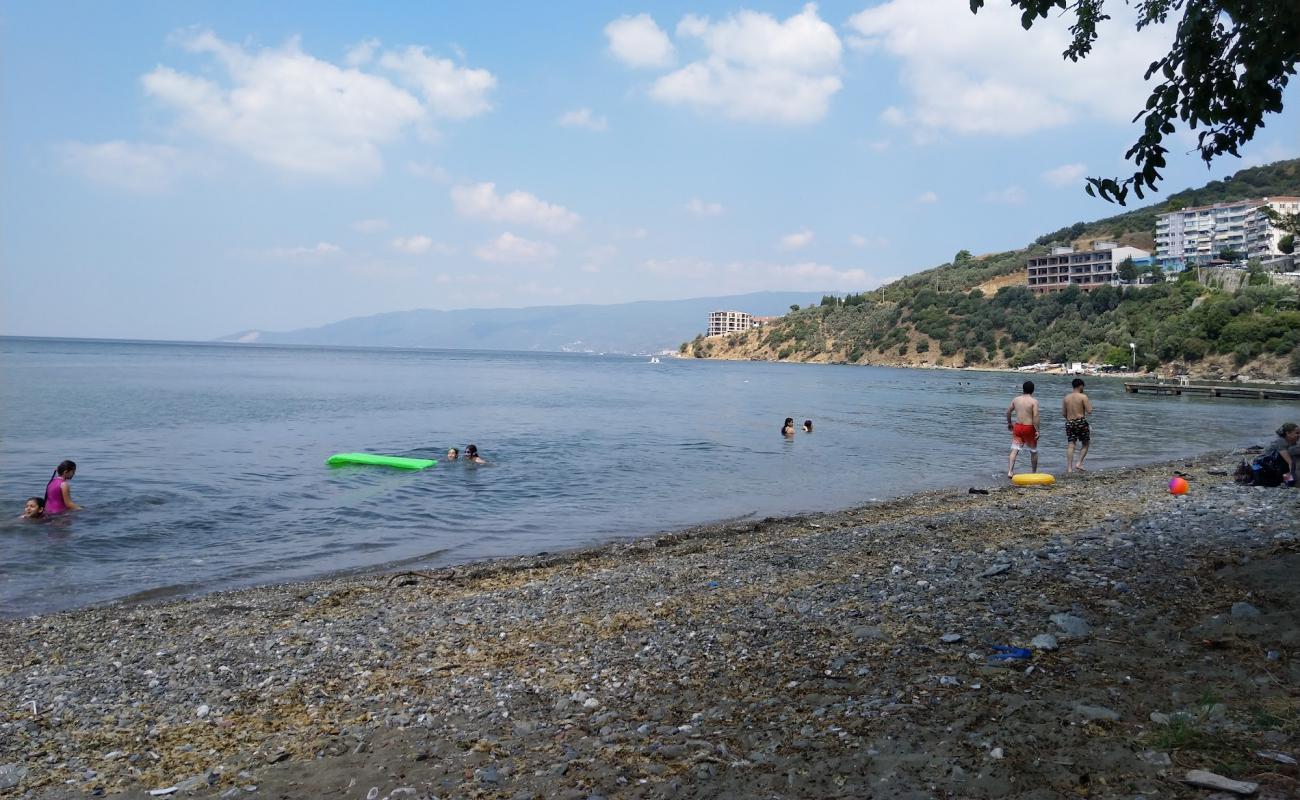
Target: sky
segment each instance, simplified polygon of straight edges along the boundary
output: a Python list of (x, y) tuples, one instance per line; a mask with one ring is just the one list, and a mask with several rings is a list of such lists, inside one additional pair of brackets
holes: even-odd
[[(1043, 233), (1119, 210), (1082, 192), (1085, 175), (1128, 175), (1123, 155), (1140, 131), (1131, 121), (1146, 100), (1142, 74), (1172, 38), (1169, 26), (1137, 32), (1117, 2), (1093, 55), (1077, 65), (1063, 60), (1067, 21), (1052, 18), (1025, 32), (1011, 7), (994, 2), (975, 17), (964, 0), (891, 0), (881, 3), (570, 3), (150, 2), (54, 2), (0, 5), (0, 334), (205, 340), (249, 329), (287, 330), (388, 311), (629, 302), (776, 290), (861, 291), (949, 260), (961, 248), (979, 254), (1021, 247)], [(1164, 192), (1200, 185), (1247, 166), (1300, 156), (1300, 91), (1293, 84), (1286, 105), (1244, 150), (1205, 169), (1186, 130), (1173, 136)]]

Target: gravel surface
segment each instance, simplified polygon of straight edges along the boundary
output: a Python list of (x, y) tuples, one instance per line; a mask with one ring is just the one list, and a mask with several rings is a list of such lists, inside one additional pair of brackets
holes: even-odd
[[(0, 796), (148, 798), (157, 789), (172, 797), (381, 798), (820, 797), (1210, 797), (1199, 771), (1258, 786), (1255, 798), (1296, 797), (1300, 738), (1300, 491), (1236, 487), (1225, 474), (1241, 453), (1071, 477), (1050, 488), (961, 487), (824, 515), (726, 524), (585, 550), (427, 572), (361, 576), (244, 590), (149, 606), (109, 607), (0, 622)], [(1192, 492), (1176, 498), (1164, 490), (1174, 469), (1187, 474)]]

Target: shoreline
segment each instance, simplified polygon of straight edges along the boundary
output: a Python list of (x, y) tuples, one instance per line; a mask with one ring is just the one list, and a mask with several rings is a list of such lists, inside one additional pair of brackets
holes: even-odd
[[(369, 565), (329, 571), (317, 575), (291, 580), (222, 588), (177, 589), (175, 585), (148, 588), (109, 599), (66, 608), (16, 615), (0, 614), (0, 622), (77, 614), (85, 611), (136, 608), (194, 601), (217, 595), (346, 581), (414, 572), (454, 576), (472, 571), (475, 575), (498, 570), (508, 571), (576, 561), (603, 555), (611, 548), (669, 537), (697, 538), (729, 533), (755, 523), (751, 514), (637, 534), (622, 535), (592, 543), (558, 549), (484, 558), (474, 558), (437, 565), (420, 566), (440, 551)], [(888, 503), (945, 495), (966, 490), (954, 485), (905, 493), (834, 509), (772, 515), (761, 518), (762, 524), (795, 524), (822, 517), (835, 517), (876, 508)], [(1115, 468), (1109, 472), (1185, 461), (1177, 458), (1144, 461)], [(987, 489), (1015, 488), (996, 474), (980, 478), (979, 483), (992, 483)], [(1213, 450), (1184, 457), (1190, 459), (1226, 456), (1231, 451)], [(1061, 474), (1057, 480), (1074, 480)]]
[[(738, 794), (858, 797), (885, 782), (895, 791), (1001, 796), (1044, 786), (1066, 792), (1084, 773), (1108, 791), (1183, 791), (1172, 772), (1191, 756), (1204, 761), (1220, 750), (1300, 747), (1300, 605), (1293, 576), (1300, 563), (1295, 531), (1300, 492), (1237, 487), (1220, 472), (1241, 455), (1219, 452), (1072, 477), (1047, 490), (998, 487), (983, 495), (942, 488), (827, 513), (718, 523), (558, 552), (422, 570), (344, 575), (133, 605), (117, 604), (0, 621), (0, 787), (39, 800), (101, 792), (135, 798), (149, 789), (183, 786), (176, 795), (229, 796), (231, 791), (297, 798), (413, 787), (411, 796), (640, 796)], [(1195, 719), (1215, 748), (1169, 747), (1148, 714), (1198, 708), (1191, 668), (1228, 706), (1218, 719)], [(1046, 631), (1060, 638), (1059, 649), (1037, 651), (1026, 667), (990, 666), (988, 642), (1022, 646)], [(1275, 768), (1294, 790), (1296, 771), (1252, 762), (1218, 765), (1238, 778)], [(1162, 489), (1173, 468), (1190, 473), (1193, 493), (1176, 499)], [(1071, 636), (1048, 620), (1053, 613), (1078, 617), (1094, 631)], [(1208, 652), (1192, 645), (1214, 627), (1228, 645)], [(1232, 602), (1251, 602), (1259, 614), (1238, 620)]]

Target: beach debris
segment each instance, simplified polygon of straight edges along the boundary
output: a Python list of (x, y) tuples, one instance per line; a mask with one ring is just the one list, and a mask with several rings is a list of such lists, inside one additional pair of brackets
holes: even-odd
[(1067, 635), (1073, 637), (1086, 637), (1091, 631), (1091, 627), (1086, 621), (1079, 617), (1070, 614), (1062, 613), (1057, 613), (1049, 617), (1050, 622)]
[(209, 716), (210, 711), (210, 707), (206, 704), (202, 704), (196, 709), (196, 713), (197, 717), (201, 719)]
[(1004, 749), (1001, 747), (994, 747), (989, 753), (989, 757), (996, 760), (1000, 760), (1004, 758)]
[(1245, 796), (1252, 795), (1258, 791), (1259, 784), (1252, 782), (1236, 781), (1209, 771), (1199, 770), (1190, 770), (1185, 775), (1182, 781), (1194, 786), (1228, 792), (1233, 794)]
[(992, 645), (994, 652), (988, 656), (988, 660), (994, 662), (1011, 662), (1020, 661), (1032, 658), (1032, 653), (1029, 649), (998, 645)]
[(995, 576), (1006, 572), (1011, 569), (1011, 563), (1001, 562), (993, 565), (981, 572), (978, 576), (982, 578)]
[(1230, 613), (1232, 617), (1242, 619), (1260, 617), (1261, 611), (1250, 603), (1244, 602), (1237, 602), (1232, 604)]
[(1289, 765), (1297, 765), (1297, 759), (1287, 754), (1276, 751), (1257, 751), (1255, 755), (1260, 758), (1279, 763)]
[(1043, 633), (1035, 636), (1031, 641), (1031, 647), (1035, 649), (1046, 651), (1053, 651), (1058, 649), (1059, 645), (1057, 638), (1053, 635), (1049, 633)]
[(148, 790), (148, 794), (152, 796), (164, 796), (172, 794), (178, 791), (178, 787), (173, 785), (173, 786)]
[(969, 494), (985, 495), (989, 495), (989, 490), (975, 487), (971, 487), (968, 491)]
[(949, 644), (959, 642), (962, 640), (961, 634), (955, 633), (946, 633), (940, 637), (941, 642)]

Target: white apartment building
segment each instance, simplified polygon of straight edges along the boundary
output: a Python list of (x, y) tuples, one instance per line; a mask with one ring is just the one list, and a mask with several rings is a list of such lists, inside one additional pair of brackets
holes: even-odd
[(1164, 266), (1180, 267), (1191, 264), (1202, 264), (1217, 258), (1221, 251), (1230, 250), (1252, 257), (1267, 258), (1279, 254), (1277, 244), (1284, 234), (1273, 226), (1260, 209), (1267, 206), (1279, 213), (1288, 214), (1300, 213), (1300, 197), (1280, 196), (1220, 203), (1184, 209), (1157, 216), (1156, 235), (1156, 262)]
[(746, 331), (754, 327), (754, 317), (747, 312), (722, 310), (710, 312), (706, 336), (717, 336), (737, 332)]
[(1083, 289), (1093, 289), (1103, 285), (1119, 285), (1117, 269), (1125, 259), (1132, 258), (1135, 262), (1149, 259), (1151, 253), (1147, 251), (1110, 242), (1095, 242), (1093, 250), (1077, 251), (1070, 247), (1057, 247), (1048, 255), (1030, 258), (1027, 262), (1027, 286), (1037, 294), (1060, 291), (1071, 285), (1076, 285)]

